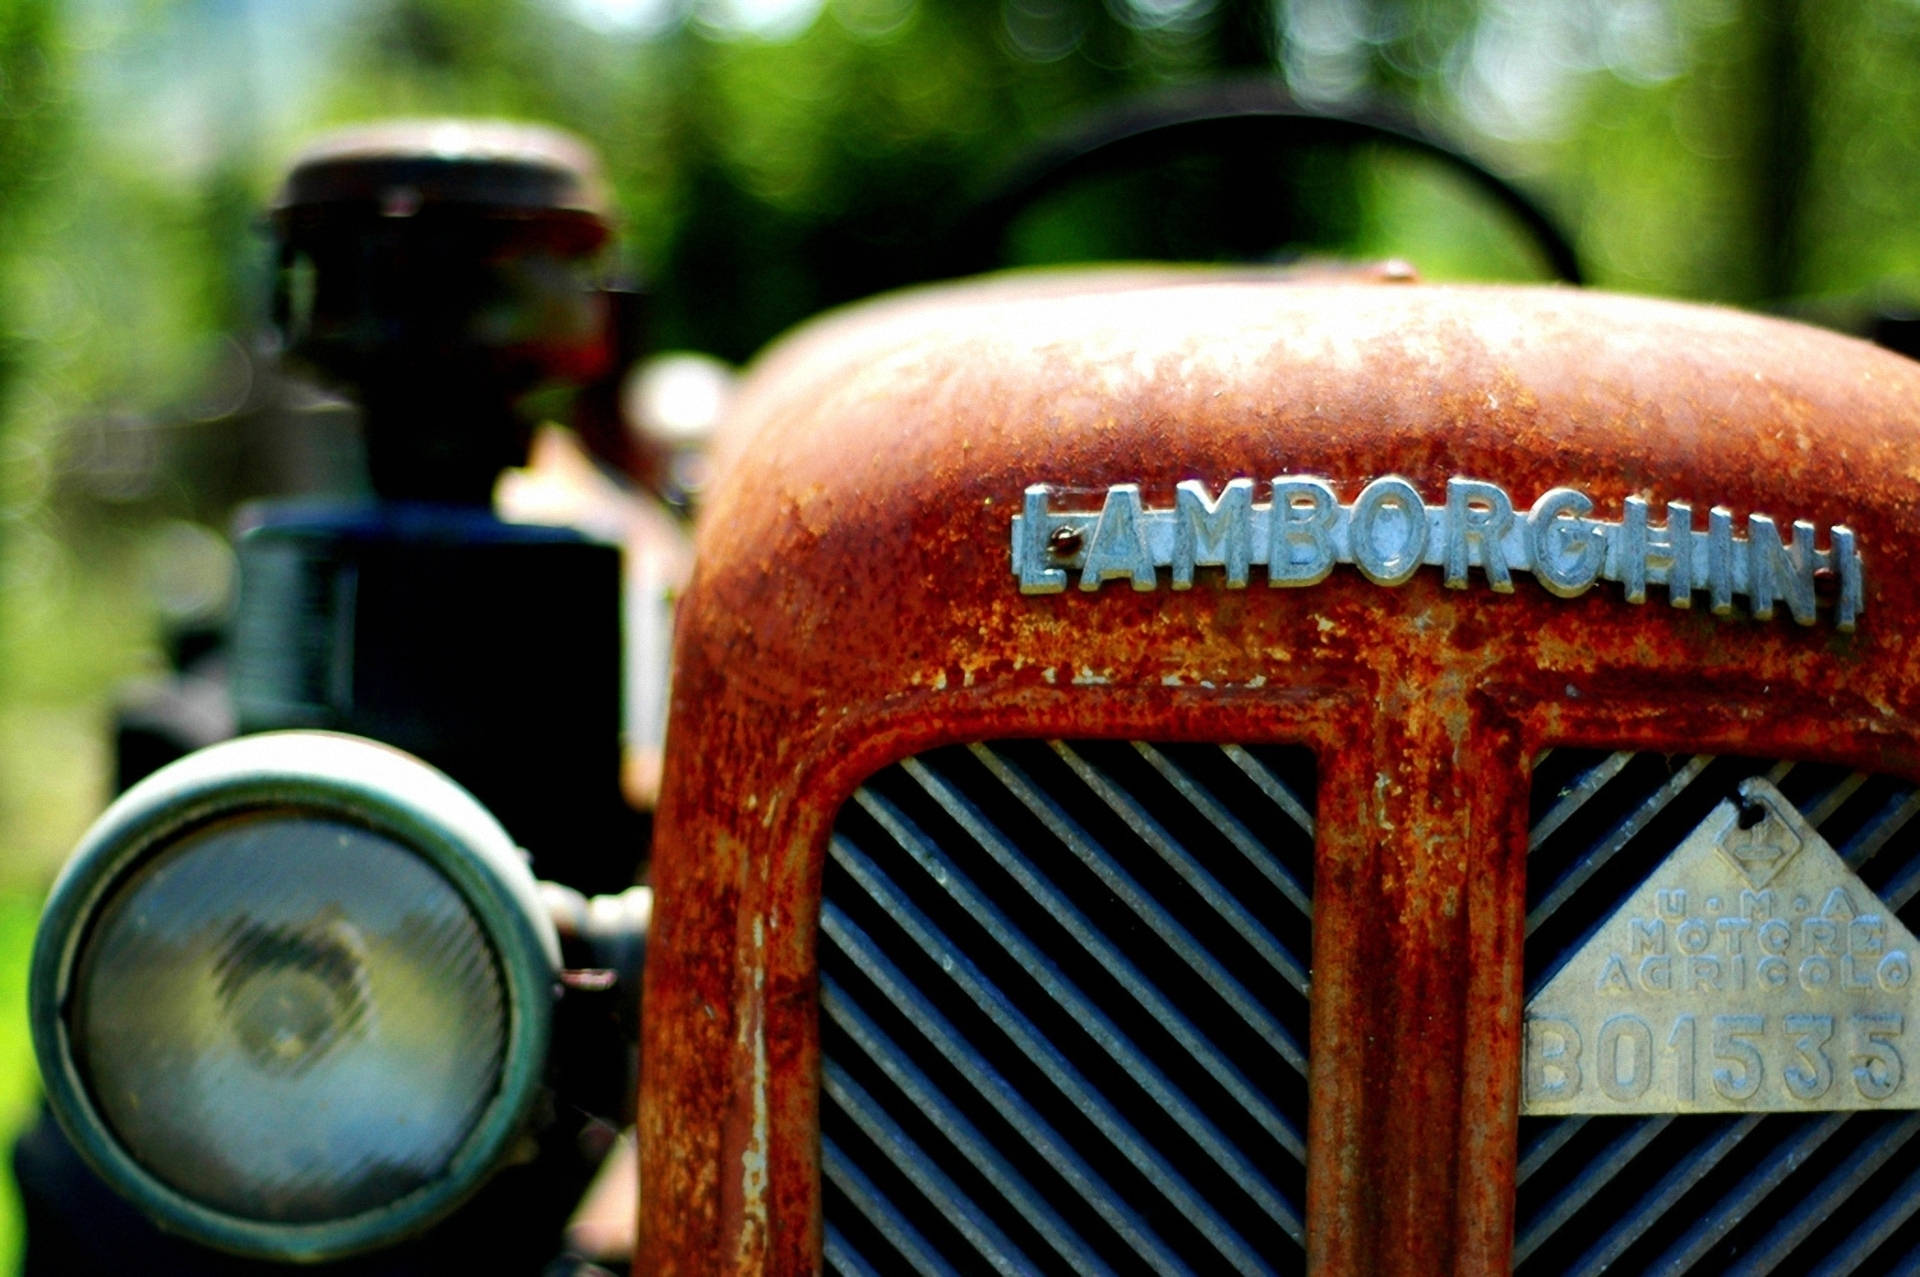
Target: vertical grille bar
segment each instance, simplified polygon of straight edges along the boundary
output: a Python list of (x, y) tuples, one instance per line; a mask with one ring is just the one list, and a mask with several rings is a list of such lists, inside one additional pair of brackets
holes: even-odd
[[(1920, 1241), (1920, 1118), (1909, 1112), (1868, 1112), (1521, 1119), (1515, 1270), (1525, 1274), (1625, 1271), (1655, 1273), (1890, 1273), (1907, 1271)], [(1700, 822), (1748, 776), (1767, 776), (1909, 928), (1920, 922), (1920, 907), (1908, 908), (1920, 884), (1920, 794), (1907, 782), (1822, 765), (1710, 756), (1680, 757), (1560, 749), (1536, 761), (1530, 844), (1526, 957), (1528, 996), (1539, 990)]]
[(827, 1267), (842, 1272), (917, 1270), (930, 1254), (967, 1271), (1281, 1273), (1304, 1269), (1305, 1041), (1311, 918), (1313, 766), (1306, 750), (1182, 745), (1001, 742), (922, 754), (871, 777), (837, 817), (821, 888), (822, 1148)]

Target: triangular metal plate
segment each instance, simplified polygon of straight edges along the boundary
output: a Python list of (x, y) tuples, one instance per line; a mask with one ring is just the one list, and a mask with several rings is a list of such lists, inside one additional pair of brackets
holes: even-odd
[(1920, 1107), (1920, 1041), (1920, 987), (1913, 979), (1917, 940), (1771, 783), (1757, 778), (1742, 783), (1739, 802), (1722, 802), (1528, 1003), (1523, 1049), (1522, 1114), (1529, 1115), (1803, 1111)]

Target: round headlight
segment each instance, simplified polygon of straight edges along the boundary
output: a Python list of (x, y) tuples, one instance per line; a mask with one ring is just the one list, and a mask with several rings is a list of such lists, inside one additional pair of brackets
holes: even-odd
[(92, 828), (55, 885), (36, 941), (30, 981), (35, 1044), (53, 1108), (76, 1145), (114, 1187), (166, 1226), (221, 1249), (307, 1260), (375, 1247), (416, 1230), (450, 1209), (482, 1182), (524, 1126), (542, 1079), (559, 958), (556, 939), (530, 873), (505, 832), (465, 790), (409, 755), (347, 736), (289, 733), (243, 738), (196, 753), (127, 791)]

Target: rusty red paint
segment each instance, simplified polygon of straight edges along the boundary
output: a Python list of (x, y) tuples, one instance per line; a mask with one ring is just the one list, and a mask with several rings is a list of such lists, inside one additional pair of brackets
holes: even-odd
[[(659, 816), (641, 1111), (644, 1183), (640, 1272), (809, 1272), (819, 1256), (814, 925), (824, 837), (839, 802), (875, 768), (944, 742), (1021, 735), (1303, 742), (1320, 758), (1309, 1122), (1309, 1260), (1318, 1272), (1498, 1272), (1510, 1268), (1529, 760), (1550, 743), (1811, 756), (1920, 776), (1920, 615), (1908, 592), (1920, 521), (1920, 366), (1844, 338), (1734, 313), (1563, 290), (1300, 284), (1161, 272), (977, 284), (877, 303), (807, 329), (767, 357), (745, 391), (726, 480), (712, 498), (681, 623), (669, 768)], [(1094, 492), (1128, 481), (1163, 506), (1180, 480), (1311, 473), (1332, 479), (1344, 500), (1385, 472), (1406, 476), (1433, 502), (1453, 474), (1499, 482), (1522, 508), (1552, 486), (1575, 485), (1611, 512), (1629, 495), (1854, 527), (1869, 571), (1858, 633), (1670, 609), (1657, 589), (1639, 606), (1605, 583), (1576, 599), (1556, 599), (1522, 576), (1511, 594), (1445, 588), (1431, 569), (1396, 589), (1345, 570), (1308, 589), (1226, 591), (1204, 572), (1193, 590), (1021, 596), (1009, 568), (1009, 524), (1030, 482)]]

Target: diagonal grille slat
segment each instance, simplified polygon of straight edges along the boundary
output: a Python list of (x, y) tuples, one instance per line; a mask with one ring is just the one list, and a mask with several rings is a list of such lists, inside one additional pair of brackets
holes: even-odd
[(822, 923), (823, 932), (833, 939), (840, 951), (851, 956), (893, 1002), (925, 1031), (930, 1042), (961, 1070), (972, 1089), (985, 1098), (1022, 1143), (1031, 1148), (1132, 1247), (1177, 1268), (1171, 1253), (1137, 1218), (1117, 1208), (1118, 1196), (1037, 1110), (925, 1000), (896, 971), (858, 929), (833, 914), (825, 914)]
[(1829, 1114), (1797, 1131), (1786, 1147), (1784, 1156), (1762, 1161), (1758, 1168), (1747, 1174), (1732, 1191), (1690, 1229), (1685, 1237), (1650, 1266), (1649, 1273), (1685, 1274), (1761, 1202), (1781, 1184), (1795, 1164), (1811, 1154), (1840, 1128), (1845, 1120), (1845, 1114)]
[(1571, 865), (1539, 903), (1528, 909), (1526, 931), (1531, 935), (1554, 915), (1556, 910), (1625, 847), (1665, 809), (1675, 796), (1703, 771), (1708, 761), (1704, 756), (1689, 760), (1668, 782), (1634, 809), (1602, 839)]
[(1527, 1145), (1521, 1149), (1516, 1169), (1516, 1183), (1522, 1186), (1570, 1140), (1580, 1133), (1588, 1121), (1587, 1117), (1572, 1117), (1553, 1123), (1543, 1124), (1545, 1128)]
[(1807, 1196), (1731, 1270), (1729, 1274), (1763, 1274), (1775, 1272), (1842, 1200), (1866, 1188), (1872, 1176), (1920, 1130), (1920, 1113), (1908, 1113), (1894, 1126), (1874, 1130), (1818, 1192)]
[(1134, 747), (1247, 860), (1248, 864), (1274, 884), (1304, 914), (1310, 914), (1311, 908), (1305, 891), (1278, 862), (1265, 855), (1252, 834), (1221, 805), (1190, 779), (1160, 751), (1143, 742), (1135, 742)]
[[(1242, 746), (1243, 763), (1217, 745), (998, 742), (923, 753), (871, 776), (837, 817), (823, 876), (820, 927), (823, 1187), (828, 1269), (890, 1271), (912, 1267), (842, 1181), (853, 1170), (885, 1196), (887, 1209), (962, 1269), (987, 1267), (986, 1254), (1021, 1254), (1021, 1272), (1297, 1272), (1303, 1270), (1306, 956), (1310, 951), (1312, 758), (1305, 750)], [(943, 1178), (918, 1181), (895, 1157), (926, 1158)]]
[[(1833, 1113), (1522, 1119), (1515, 1263), (1520, 1273), (1642, 1272), (1900, 1273), (1920, 1238), (1914, 1194), (1920, 1190), (1920, 1119), (1907, 1112), (1865, 1111)], [(1903, 781), (1818, 764), (1703, 756), (1626, 755), (1562, 748), (1537, 759), (1529, 868), (1528, 994), (1536, 992), (1711, 810), (1749, 776), (1769, 777), (1879, 897), (1912, 928), (1917, 919), (1904, 911), (1920, 886), (1920, 794)]]
[(856, 1277), (881, 1277), (877, 1269), (867, 1262), (863, 1256), (851, 1246), (837, 1227), (830, 1225), (826, 1228), (823, 1249), (825, 1265), (830, 1270)]
[[(985, 753), (982, 758), (997, 781), (1044, 823), (1049, 833), (1060, 840), (1097, 878), (1188, 965), (1191, 970), (1220, 994), (1239, 1017), (1304, 1075), (1306, 1068), (1305, 1054), (1297, 1044), (1301, 1034), (1290, 1033), (1220, 960), (1187, 929), (1154, 895), (1144, 890), (1126, 870), (1103, 855), (1100, 847), (1070, 820), (1062, 809), (1005, 758)], [(1304, 994), (1304, 985), (1295, 986)]]
[[(842, 1156), (831, 1140), (823, 1140), (823, 1173), (890, 1245), (894, 1253), (917, 1273), (946, 1277), (956, 1273), (955, 1269), (936, 1253), (919, 1231), (900, 1214), (857, 1166)], [(836, 1265), (844, 1271), (870, 1273), (877, 1270), (850, 1247), (838, 1230), (830, 1227), (827, 1252), (830, 1260), (840, 1254), (852, 1257), (853, 1261)]]
[[(1128, 994), (1234, 1097), (1245, 1113), (1259, 1123), (1296, 1158), (1305, 1161), (1303, 1134), (1241, 1075), (1231, 1059), (1174, 1006), (1119, 948), (1092, 926), (1086, 915), (1032, 868), (987, 823), (980, 811), (917, 761), (909, 759), (901, 766), (966, 831), (974, 846), (987, 854), (1126, 990)], [(1304, 1071), (1304, 1059), (1289, 1054), (1288, 1061)], [(864, 796), (863, 804), (882, 801)]]
[(1551, 1237), (1554, 1232), (1588, 1205), (1594, 1196), (1627, 1167), (1661, 1131), (1668, 1119), (1656, 1119), (1622, 1132), (1595, 1160), (1583, 1167), (1583, 1173), (1552, 1200), (1516, 1238), (1515, 1263), (1523, 1262)]
[(1854, 773), (1835, 785), (1815, 803), (1809, 806), (1804, 813), (1807, 819), (1817, 827), (1834, 815), (1844, 803), (1860, 790), (1868, 778), (1862, 774)]
[[(1571, 1272), (1582, 1274), (1603, 1272), (1667, 1209), (1674, 1193), (1720, 1164), (1751, 1132), (1758, 1118), (1742, 1118), (1712, 1139), (1693, 1150), (1690, 1155), (1663, 1175), (1613, 1227), (1601, 1246), (1587, 1253)], [(1650, 1134), (1657, 1134), (1667, 1123), (1662, 1120)], [(1648, 1122), (1642, 1129), (1655, 1125)]]
[(1915, 859), (1902, 867), (1888, 882), (1884, 890), (1879, 893), (1883, 901), (1897, 911), (1904, 911), (1905, 907), (1920, 890), (1920, 859)]
[[(913, 1102), (939, 1134), (989, 1181), (997, 1195), (1010, 1202), (1054, 1251), (1082, 1272), (1093, 1273), (1111, 1271), (962, 1113), (915, 1071), (900, 1066), (902, 1051), (830, 980), (822, 989), (822, 1009), (851, 1040), (880, 1064), (887, 1077)], [(844, 1078), (844, 1072), (835, 1069), (830, 1074)]]
[(1559, 796), (1553, 807), (1532, 825), (1529, 833), (1530, 843), (1537, 846), (1555, 833), (1597, 795), (1603, 787), (1631, 762), (1633, 755), (1624, 751), (1611, 754), (1601, 763), (1587, 770)]
[(1264, 764), (1247, 749), (1237, 745), (1225, 745), (1220, 748), (1228, 760), (1253, 782), (1267, 799), (1310, 837), (1316, 832), (1315, 818), (1307, 806)]
[(897, 1169), (917, 1190), (938, 1207), (979, 1258), (995, 1273), (1024, 1272), (1031, 1264), (992, 1221), (982, 1214), (972, 1201), (904, 1131), (870, 1100), (865, 1091), (839, 1068), (830, 1065), (823, 1070), (822, 1091), (885, 1154), (890, 1165)]
[[(1908, 1176), (1868, 1219), (1812, 1269), (1809, 1277), (1837, 1277), (1854, 1272), (1920, 1210), (1920, 1169)], [(1910, 1252), (1894, 1271), (1909, 1272), (1916, 1269), (1914, 1253)]]
[(1889, 809), (1878, 818), (1868, 823), (1856, 837), (1837, 848), (1847, 865), (1858, 874), (1886, 846), (1905, 830), (1907, 824), (1916, 814), (1920, 814), (1920, 792), (1914, 792), (1901, 800), (1897, 798), (1889, 804)]
[(1307, 982), (1304, 966), (1282, 947), (1262, 923), (1231, 894), (1123, 790), (1103, 774), (1088, 766), (1068, 744), (1054, 741), (1053, 747), (1081, 780), (1127, 823), (1128, 827), (1183, 878), (1229, 926), (1233, 927), (1274, 970), (1304, 993)]
[[(864, 790), (855, 798), (940, 887), (979, 922), (997, 945), (1023, 965), (1047, 994), (1117, 1066), (1129, 1072), (1139, 1086), (1223, 1171), (1238, 1178), (1242, 1187), (1271, 1214), (1288, 1222), (1290, 1233), (1300, 1234), (1298, 1219), (1257, 1168), (1239, 1153), (1112, 1021), (1056, 970), (1046, 956), (987, 899), (951, 861), (926, 842), (926, 838), (882, 798)], [(1170, 1194), (1201, 1206), (1184, 1186), (1169, 1183)], [(908, 771), (926, 786), (925, 770), (908, 763)], [(1141, 1146), (1127, 1147), (1138, 1158), (1151, 1160), (1151, 1154)], [(1272, 1114), (1277, 1129), (1286, 1129), (1276, 1113)], [(1064, 1069), (1064, 1061), (1050, 1058), (1049, 1062)], [(1226, 1230), (1225, 1221), (1209, 1221)]]
[(903, 928), (927, 956), (938, 962), (957, 988), (985, 1014), (995, 1029), (1051, 1082), (1057, 1095), (1082, 1114), (1094, 1128), (1150, 1180), (1154, 1189), (1193, 1218), (1203, 1221), (1219, 1254), (1242, 1271), (1259, 1271), (1259, 1264), (1247, 1245), (1154, 1147), (1145, 1141), (1113, 1102), (1060, 1051), (1034, 1021), (1009, 1002), (997, 987), (902, 895), (872, 861), (861, 856), (845, 842), (836, 840), (831, 847), (835, 861), (848, 870)]

